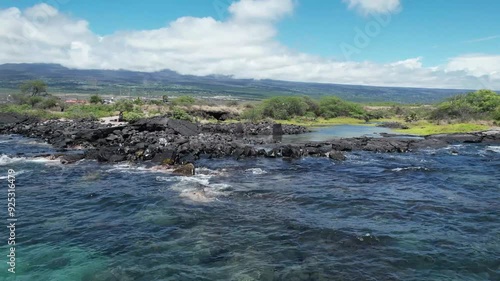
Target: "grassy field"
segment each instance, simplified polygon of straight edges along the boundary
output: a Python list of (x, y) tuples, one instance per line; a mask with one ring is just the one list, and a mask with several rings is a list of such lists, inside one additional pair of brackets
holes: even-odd
[(491, 126), (481, 124), (467, 123), (445, 124), (440, 124), (440, 125), (426, 121), (421, 121), (414, 124), (410, 124), (409, 129), (401, 130), (402, 129), (394, 130), (401, 133), (419, 135), (445, 134), (458, 133), (465, 133), (477, 131), (481, 131), (488, 130)]
[(398, 122), (407, 125), (410, 129), (396, 129), (395, 131), (400, 133), (416, 135), (446, 134), (455, 133), (466, 133), (478, 131), (482, 131), (490, 129), (492, 126), (483, 124), (467, 123), (445, 124), (437, 124), (426, 121), (421, 121), (414, 123), (404, 123), (404, 120), (399, 118), (383, 119), (377, 120), (373, 123), (365, 123), (365, 121), (353, 118), (334, 118), (328, 119), (320, 118), (314, 121), (308, 121), (300, 120), (300, 118), (289, 120), (277, 120), (278, 123), (297, 125), (309, 127), (320, 127), (340, 125), (355, 125), (374, 126), (378, 123), (383, 122)]

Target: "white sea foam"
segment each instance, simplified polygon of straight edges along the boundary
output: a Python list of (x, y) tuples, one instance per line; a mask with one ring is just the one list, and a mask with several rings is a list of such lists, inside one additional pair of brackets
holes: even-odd
[(37, 158), (17, 157), (13, 157), (6, 155), (1, 154), (3, 155), (0, 155), (0, 166), (11, 165), (9, 164), (24, 162), (41, 163), (45, 164), (49, 164), (60, 163), (59, 159), (53, 160), (49, 160), (51, 159), (41, 157)]
[(2, 154), (1, 156), (0, 154), (0, 165), (6, 165), (18, 162), (26, 160), (24, 159), (26, 158), (16, 157), (11, 157)]
[(106, 172), (120, 172), (132, 174), (142, 174), (146, 173), (157, 172), (156, 171), (146, 167), (142, 166), (136, 166), (128, 164), (117, 164), (112, 166), (112, 168), (106, 170)]
[[(21, 170), (17, 171), (16, 170), (14, 175), (16, 176), (16, 177), (20, 175), (25, 173), (27, 171)], [(0, 176), (0, 180), (3, 180), (8, 179), (8, 176), (6, 175), (4, 176)]]
[(497, 152), (495, 153), (500, 153), (500, 146), (490, 146), (486, 147), (486, 150), (488, 151)]
[(416, 166), (418, 167), (403, 167), (391, 169), (391, 171), (397, 172), (406, 171), (429, 171), (429, 169), (424, 167)]
[(231, 187), (229, 184), (219, 183), (210, 183), (210, 180), (215, 176), (223, 174), (226, 171), (218, 171), (205, 168), (198, 168), (196, 176), (160, 176), (156, 177), (156, 180), (162, 182), (174, 182), (170, 189), (179, 193), (179, 197), (186, 199), (191, 203), (206, 203), (216, 201), (220, 197), (228, 196), (231, 191)]
[(456, 144), (454, 145), (448, 145), (445, 149), (449, 150), (450, 149), (456, 149), (465, 147), (465, 145), (461, 144)]
[(260, 168), (250, 168), (252, 169), (248, 169), (244, 171), (251, 173), (255, 175), (258, 175), (267, 174), (267, 171), (264, 170)]

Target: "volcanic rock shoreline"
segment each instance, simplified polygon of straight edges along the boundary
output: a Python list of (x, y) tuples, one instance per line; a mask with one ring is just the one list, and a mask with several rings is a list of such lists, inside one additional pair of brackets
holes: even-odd
[(157, 164), (170, 165), (192, 163), (201, 158), (234, 157), (238, 159), (252, 157), (282, 157), (297, 158), (310, 156), (315, 157), (329, 157), (336, 160), (345, 160), (343, 152), (360, 150), (387, 153), (401, 153), (414, 151), (419, 149), (444, 147), (451, 144), (472, 143), (500, 144), (500, 131), (493, 131), (459, 134), (434, 135), (421, 138), (386, 137), (378, 138), (370, 138), (366, 137), (335, 139), (329, 141), (286, 144), (280, 142), (282, 134), (300, 134), (308, 132), (307, 128), (300, 126), (268, 123), (196, 124), (186, 121), (171, 119), (164, 117), (156, 117), (140, 120), (134, 123), (120, 126), (104, 125), (96, 121), (82, 120), (71, 120), (67, 121), (55, 120), (44, 121), (21, 115), (0, 113), (0, 134), (17, 134), (27, 137), (41, 139), (63, 151), (83, 148), (84, 154), (64, 153), (60, 155), (61, 162), (67, 164), (83, 159), (92, 159), (102, 162), (114, 163), (125, 161), (150, 161)]

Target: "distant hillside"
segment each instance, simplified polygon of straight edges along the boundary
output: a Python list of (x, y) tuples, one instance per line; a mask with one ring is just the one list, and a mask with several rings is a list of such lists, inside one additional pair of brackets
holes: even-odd
[(155, 95), (163, 95), (224, 96), (229, 95), (244, 99), (261, 99), (273, 95), (306, 95), (316, 98), (327, 95), (335, 95), (344, 99), (359, 102), (388, 102), (411, 103), (433, 103), (453, 95), (466, 92), (466, 90), (380, 87), (332, 84), (290, 82), (271, 80), (235, 79), (225, 76), (202, 76), (182, 75), (170, 70), (165, 70), (151, 73), (120, 70), (83, 70), (71, 69), (55, 64), (2, 64), (0, 68), (0, 91), (5, 92), (10, 92), (18, 89), (19, 84), (23, 81), (33, 79), (42, 79), (49, 84), (50, 91), (54, 92), (115, 94), (124, 93), (132, 95), (143, 95), (147, 93)]

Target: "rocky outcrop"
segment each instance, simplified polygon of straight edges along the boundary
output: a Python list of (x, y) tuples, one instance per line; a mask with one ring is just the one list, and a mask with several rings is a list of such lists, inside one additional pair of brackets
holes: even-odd
[(192, 163), (188, 163), (180, 166), (176, 168), (173, 172), (175, 174), (186, 176), (191, 176), (195, 175), (195, 167)]
[(329, 141), (283, 144), (270, 135), (275, 135), (307, 132), (305, 127), (286, 125), (279, 126), (271, 123), (207, 124), (203, 125), (161, 117), (146, 119), (127, 125), (119, 126), (103, 125), (97, 122), (87, 121), (42, 121), (15, 116), (4, 119), (13, 123), (3, 123), (0, 133), (18, 134), (42, 139), (60, 149), (84, 148), (84, 155), (66, 155), (61, 158), (62, 163), (70, 164), (83, 158), (110, 163), (125, 161), (149, 161), (161, 165), (183, 165), (192, 163), (201, 158), (233, 157), (239, 159), (258, 157), (284, 157), (288, 158), (311, 157), (328, 157), (337, 161), (345, 159), (344, 152), (361, 150), (382, 153), (402, 153), (427, 148), (436, 148), (459, 143), (479, 143), (496, 144), (500, 143), (500, 131), (495, 131), (460, 134), (434, 135), (421, 138), (404, 138), (400, 137), (370, 138), (366, 137), (342, 139), (334, 139)]
[(85, 158), (85, 155), (83, 154), (65, 154), (67, 155), (62, 155), (60, 158), (60, 162), (63, 164), (71, 164), (79, 161)]
[(201, 126), (202, 132), (209, 133), (231, 134), (258, 135), (284, 135), (301, 134), (311, 131), (305, 127), (301, 126), (289, 125), (284, 125), (266, 122), (262, 122), (260, 123), (245, 123), (223, 124), (205, 124)]
[(334, 150), (333, 150), (328, 153), (328, 157), (333, 160), (339, 161), (343, 161), (346, 160), (346, 156), (342, 152)]

